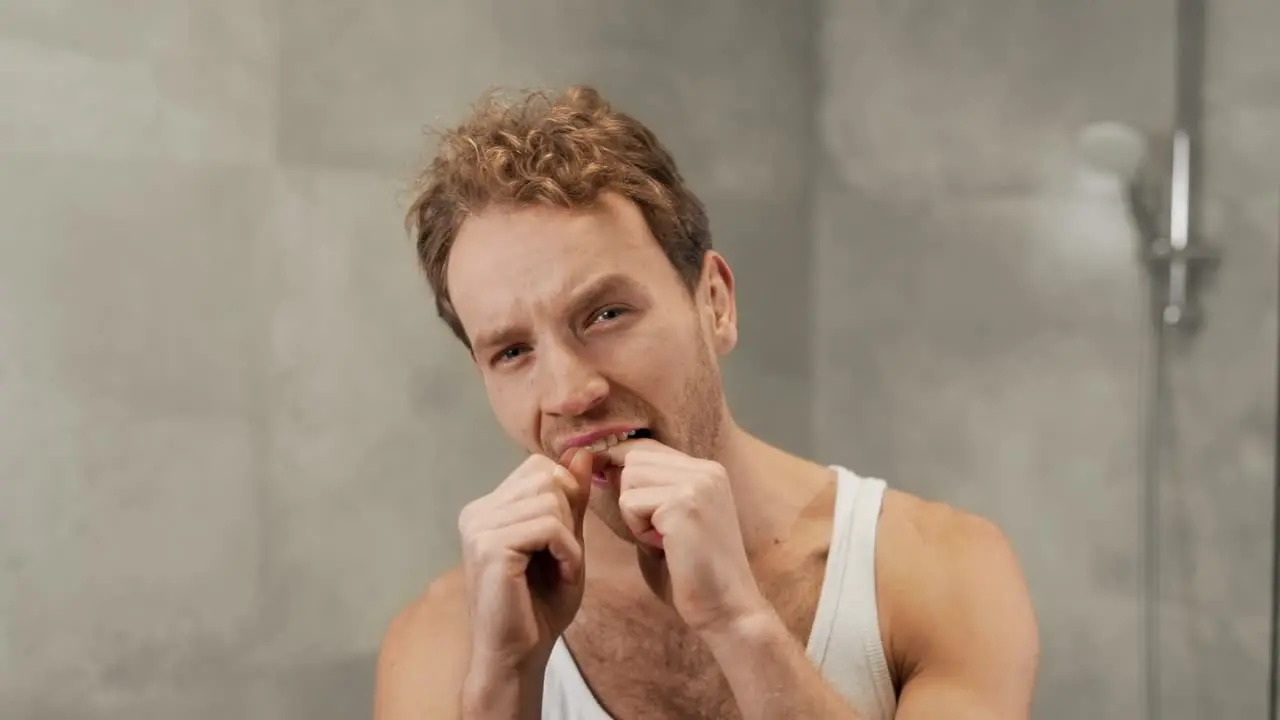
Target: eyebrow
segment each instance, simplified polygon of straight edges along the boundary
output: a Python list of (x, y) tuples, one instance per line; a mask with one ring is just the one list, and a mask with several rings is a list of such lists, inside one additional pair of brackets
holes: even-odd
[[(593, 278), (575, 290), (568, 304), (569, 314), (573, 316), (583, 313), (612, 295), (638, 291), (641, 287), (636, 281), (624, 275), (612, 273)], [(473, 344), (474, 349), (481, 350), (513, 344), (525, 334), (524, 328), (516, 325), (508, 325), (496, 329), (478, 334)]]

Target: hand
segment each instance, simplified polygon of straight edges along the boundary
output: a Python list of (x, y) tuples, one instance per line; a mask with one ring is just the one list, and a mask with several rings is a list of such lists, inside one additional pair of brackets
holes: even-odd
[(620, 466), (619, 508), (628, 527), (642, 543), (638, 549), (640, 568), (652, 591), (671, 605), (696, 633), (714, 631), (771, 608), (761, 593), (749, 565), (727, 474), (721, 464), (694, 458), (652, 440), (644, 439), (624, 442), (602, 452), (614, 464)]
[(541, 654), (549, 653), (555, 640), (571, 622), (581, 603), (584, 585), (582, 525), (591, 483), (592, 453), (570, 449), (558, 464), (543, 455), (530, 456), (492, 492), (464, 507), (459, 519), (472, 632), (472, 669), (482, 673), (519, 671)]

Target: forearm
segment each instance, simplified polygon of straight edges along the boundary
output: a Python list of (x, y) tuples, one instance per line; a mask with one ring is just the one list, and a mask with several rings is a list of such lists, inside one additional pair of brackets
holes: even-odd
[(778, 616), (771, 611), (739, 622), (731, 627), (705, 633), (703, 637), (727, 680), (743, 717), (749, 720), (773, 720), (779, 718), (838, 720), (857, 720), (857, 715), (838, 692), (829, 685)]
[(495, 667), (473, 666), (467, 675), (462, 692), (461, 711), (461, 720), (540, 720), (545, 662), (532, 664), (524, 669), (507, 670)]

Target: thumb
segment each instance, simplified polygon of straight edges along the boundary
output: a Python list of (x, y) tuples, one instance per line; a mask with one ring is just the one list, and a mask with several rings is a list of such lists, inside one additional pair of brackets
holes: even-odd
[(576, 487), (570, 492), (568, 497), (575, 521), (575, 532), (581, 537), (583, 522), (591, 489), (594, 460), (594, 454), (584, 448), (572, 448), (561, 457), (561, 465), (567, 468), (577, 482)]

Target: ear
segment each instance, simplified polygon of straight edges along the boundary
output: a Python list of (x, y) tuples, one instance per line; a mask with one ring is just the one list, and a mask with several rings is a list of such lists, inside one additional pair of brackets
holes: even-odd
[(727, 354), (736, 346), (738, 335), (736, 316), (735, 281), (732, 271), (724, 257), (715, 251), (708, 251), (705, 256), (700, 287), (700, 292), (709, 325), (710, 337), (715, 351), (722, 356)]

